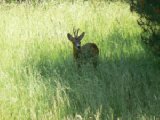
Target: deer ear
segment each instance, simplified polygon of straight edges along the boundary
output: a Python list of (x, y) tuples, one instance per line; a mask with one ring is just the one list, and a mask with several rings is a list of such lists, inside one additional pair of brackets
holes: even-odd
[(78, 38), (78, 39), (80, 42), (83, 38), (85, 34), (85, 32), (83, 32)]
[(73, 36), (69, 33), (68, 32), (67, 37), (70, 41), (73, 41), (74, 40)]

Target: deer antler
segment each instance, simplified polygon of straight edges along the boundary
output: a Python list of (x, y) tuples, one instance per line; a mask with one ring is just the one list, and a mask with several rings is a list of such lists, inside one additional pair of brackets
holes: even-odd
[(75, 26), (73, 29), (74, 38), (76, 34)]
[(77, 31), (74, 26), (73, 31), (74, 37), (78, 37), (78, 33), (80, 29), (78, 27)]
[(78, 33), (80, 29), (78, 28), (76, 32), (77, 37), (78, 37)]

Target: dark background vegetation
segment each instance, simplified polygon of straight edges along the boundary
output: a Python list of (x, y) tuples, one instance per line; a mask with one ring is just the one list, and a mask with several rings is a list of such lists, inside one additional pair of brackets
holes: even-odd
[(139, 20), (137, 22), (139, 25), (143, 30), (142, 34), (141, 35), (142, 42), (146, 44), (146, 45), (156, 56), (160, 56), (160, 0), (131, 0), (130, 4), (131, 8), (131, 11), (134, 11), (138, 13), (139, 15)]

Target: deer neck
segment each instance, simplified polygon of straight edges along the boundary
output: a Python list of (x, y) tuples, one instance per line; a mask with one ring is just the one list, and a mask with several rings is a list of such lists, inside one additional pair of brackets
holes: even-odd
[(75, 59), (79, 58), (81, 53), (81, 49), (80, 51), (77, 50), (75, 46), (73, 46), (73, 55)]

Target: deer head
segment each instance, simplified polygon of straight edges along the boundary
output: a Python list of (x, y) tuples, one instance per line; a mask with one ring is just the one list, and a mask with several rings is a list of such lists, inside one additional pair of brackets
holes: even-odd
[(76, 49), (76, 50), (80, 51), (81, 47), (81, 41), (83, 38), (85, 34), (85, 32), (83, 32), (78, 36), (79, 29), (75, 30), (77, 29), (73, 28), (73, 37), (69, 32), (67, 35), (68, 39), (73, 43), (73, 45)]

